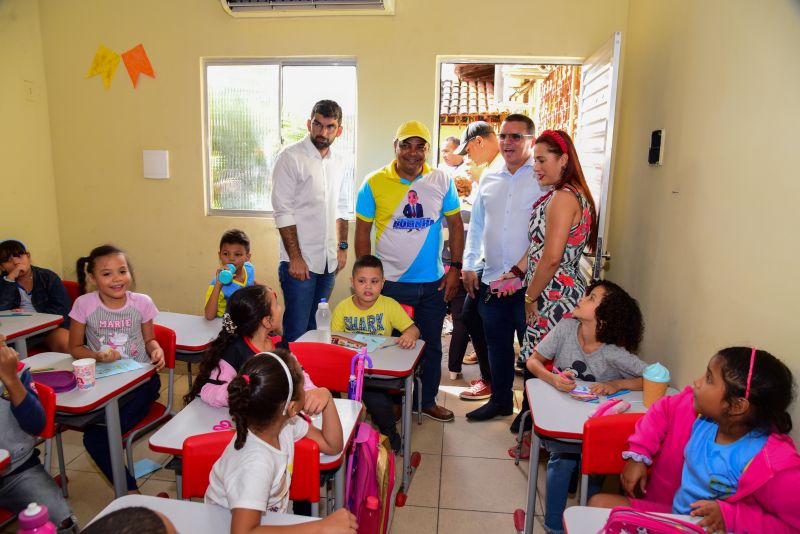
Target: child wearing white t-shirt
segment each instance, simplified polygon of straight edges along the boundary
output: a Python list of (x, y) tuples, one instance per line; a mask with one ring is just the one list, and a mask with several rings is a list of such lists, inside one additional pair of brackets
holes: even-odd
[(213, 467), (204, 501), (231, 509), (231, 534), (269, 531), (279, 528), (298, 533), (309, 532), (356, 533), (357, 526), (355, 517), (344, 508), (320, 521), (284, 527), (260, 526), (263, 513), (287, 512), (294, 457), (294, 443), (305, 436), (318, 443), (321, 453), (338, 454), (343, 448), (342, 428), (335, 405), (329, 391), (322, 413), (323, 419), (321, 431), (311, 425), (299, 413), (304, 404), (303, 371), (296, 359), (286, 351), (262, 352), (248, 360), (229, 384), (228, 393), (229, 410), (236, 427), (236, 435)]

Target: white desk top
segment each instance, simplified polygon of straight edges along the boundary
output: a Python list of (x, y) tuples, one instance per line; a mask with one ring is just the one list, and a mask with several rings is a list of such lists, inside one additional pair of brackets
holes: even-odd
[[(146, 363), (142, 368), (137, 370), (118, 374), (96, 380), (95, 386), (87, 390), (74, 389), (68, 392), (56, 394), (56, 411), (63, 413), (85, 413), (101, 407), (113, 398), (124, 393), (134, 385), (147, 379), (155, 373), (155, 366)], [(32, 369), (41, 368), (51, 368), (72, 371), (72, 363), (74, 359), (68, 354), (52, 352), (46, 352), (29, 357), (23, 361)]]
[[(583, 425), (589, 417), (607, 398), (600, 396), (600, 403), (589, 403), (574, 399), (564, 392), (558, 390), (542, 380), (536, 378), (527, 380), (525, 387), (531, 409), (533, 424), (538, 434), (555, 438), (572, 439), (581, 439), (583, 434)], [(631, 403), (631, 408), (627, 411), (633, 413), (647, 411), (642, 402), (642, 391), (633, 391), (619, 397)], [(672, 395), (678, 392), (673, 388), (669, 388), (667, 394)], [(586, 385), (591, 383), (576, 381), (580, 385)]]
[[(411, 374), (416, 366), (425, 345), (424, 341), (418, 339), (414, 348), (408, 349), (404, 349), (396, 345), (391, 345), (387, 347), (376, 350), (369, 355), (373, 362), (373, 369), (365, 369), (367, 374), (375, 374), (402, 377)], [(319, 335), (317, 330), (312, 330), (307, 332), (297, 339), (297, 342), (319, 342)], [(334, 332), (332, 333), (348, 337), (353, 338), (356, 334), (340, 332)], [(354, 354), (358, 351), (353, 350)]]
[(217, 337), (222, 327), (221, 317), (208, 321), (203, 316), (161, 311), (155, 319), (155, 323), (172, 329), (176, 334), (176, 348), (180, 351), (199, 352), (207, 349), (211, 341)]
[[(595, 534), (602, 529), (609, 517), (611, 509), (603, 508), (595, 508), (583, 506), (574, 506), (566, 509), (563, 517), (567, 534)], [(684, 515), (662, 514), (657, 514), (663, 516), (682, 520), (693, 523), (698, 523), (703, 518)]]
[[(183, 441), (188, 437), (218, 430), (234, 429), (232, 420), (226, 407), (218, 408), (211, 407), (199, 398), (195, 398), (192, 402), (181, 410), (178, 414), (165, 424), (154, 434), (149, 438), (149, 445), (152, 450), (178, 456), (182, 454)], [(361, 412), (361, 402), (344, 399), (334, 399), (342, 426), (343, 435), (347, 444), (352, 434)], [(337, 455), (320, 454), (320, 469), (330, 469), (339, 465), (347, 447)], [(315, 417), (314, 425), (320, 427), (321, 419)]]
[[(27, 316), (28, 312), (19, 312), (27, 314), (25, 316), (5, 317), (0, 317), (0, 334), (3, 334), (9, 342), (18, 337), (34, 334), (44, 329), (55, 326), (61, 323), (63, 319), (61, 315), (49, 314), (34, 312)], [(0, 311), (0, 316), (15, 313), (10, 310)]]
[[(177, 532), (186, 534), (219, 533), (226, 533), (230, 531), (231, 513), (228, 509), (211, 504), (141, 495), (127, 495), (114, 500), (93, 519), (94, 521), (110, 513), (123, 508), (141, 506), (161, 513), (168, 517), (175, 527)], [(289, 525), (318, 520), (318, 518), (271, 512), (262, 516), (261, 525)]]
[(4, 449), (0, 449), (0, 471), (2, 471), (10, 462), (10, 452)]

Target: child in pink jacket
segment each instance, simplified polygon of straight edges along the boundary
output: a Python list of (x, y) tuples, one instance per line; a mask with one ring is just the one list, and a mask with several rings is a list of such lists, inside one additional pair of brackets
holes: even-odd
[[(264, 285), (254, 285), (239, 289), (229, 299), (226, 312), (223, 316), (223, 326), (217, 338), (213, 341), (201, 360), (198, 376), (191, 390), (184, 398), (186, 405), (198, 396), (207, 404), (214, 407), (228, 407), (228, 386), (245, 362), (258, 353), (274, 351), (275, 347), (271, 334), (280, 332), (282, 317), (282, 311), (272, 291)], [(304, 387), (306, 391), (304, 411), (309, 415), (314, 415), (320, 411), (327, 391), (315, 386), (305, 371)]]
[[(635, 433), (629, 438), (629, 450), (622, 454), (627, 461), (621, 476), (622, 486), (628, 497), (600, 493), (590, 500), (589, 506), (611, 507), (625, 505), (648, 511), (677, 513), (703, 517), (700, 523), (708, 532), (763, 533), (800, 532), (800, 507), (797, 492), (800, 487), (800, 459), (793, 441), (788, 435), (793, 425), (787, 410), (792, 400), (794, 385), (791, 373), (783, 363), (767, 352), (743, 347), (722, 349), (710, 360), (706, 373), (680, 394), (665, 398), (655, 404), (637, 424)], [(646, 498), (633, 498), (638, 487)]]

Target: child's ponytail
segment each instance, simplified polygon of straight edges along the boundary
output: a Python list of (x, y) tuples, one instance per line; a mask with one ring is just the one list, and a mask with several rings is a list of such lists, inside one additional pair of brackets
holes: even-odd
[(228, 387), (228, 394), (229, 412), (235, 425), (236, 431), (235, 449), (238, 450), (243, 447), (246, 440), (248, 429), (248, 414), (250, 410), (251, 394), (249, 379), (241, 375), (237, 375), (231, 381)]
[(79, 289), (79, 294), (82, 295), (86, 293), (86, 265), (89, 263), (90, 259), (89, 257), (82, 257), (77, 260), (76, 264), (76, 268), (77, 278)]

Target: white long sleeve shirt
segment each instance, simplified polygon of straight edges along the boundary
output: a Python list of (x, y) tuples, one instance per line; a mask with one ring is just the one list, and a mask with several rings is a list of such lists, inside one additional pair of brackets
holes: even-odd
[(476, 199), (472, 209), (469, 231), (467, 235), (464, 256), (464, 271), (472, 271), (476, 269), (481, 258), (485, 258), (485, 266), (481, 282), (486, 284), (498, 280), (503, 273), (509, 271), (527, 251), (529, 244), (528, 227), (533, 205), (545, 192), (540, 186), (533, 172), (533, 156), (513, 174), (509, 172), (504, 160), (498, 156), (481, 176)]
[[(277, 157), (273, 171), (272, 205), (277, 228), (296, 226), (301, 254), (311, 272), (322, 274), (327, 266), (328, 272), (335, 272), (337, 265), (337, 252), (336, 219), (348, 219), (348, 200), (344, 194), (343, 186), (345, 167), (342, 157), (331, 146), (324, 159), (307, 135), (305, 138), (284, 148)], [(282, 240), (279, 236), (280, 252), (280, 261), (290, 261)]]

